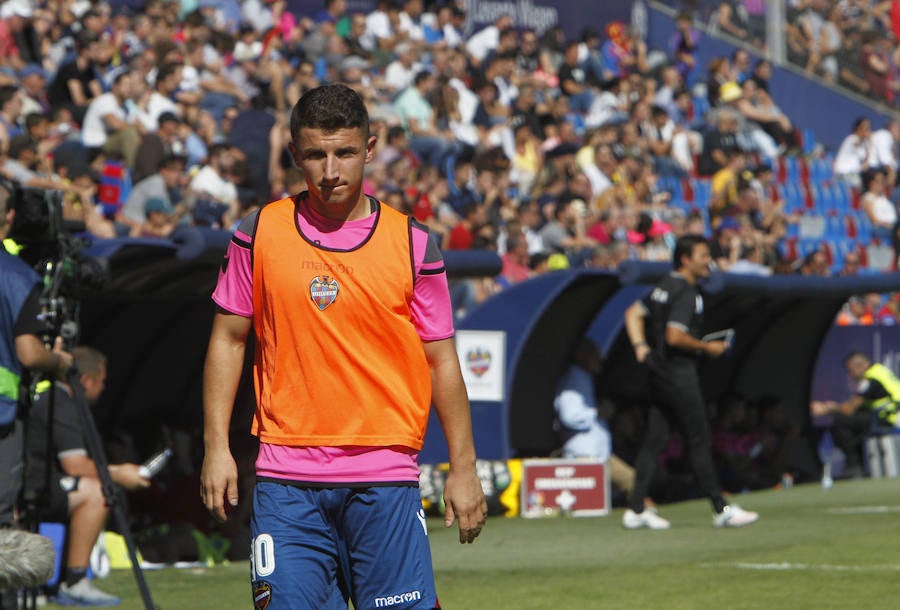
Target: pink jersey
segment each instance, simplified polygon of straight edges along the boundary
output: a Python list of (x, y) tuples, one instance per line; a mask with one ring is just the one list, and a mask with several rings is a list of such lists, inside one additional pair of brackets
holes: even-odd
[[(256, 465), (257, 476), (315, 483), (413, 482), (418, 480), (417, 451), (404, 447), (290, 447), (261, 443)], [(424, 227), (413, 222), (411, 234), (416, 279), (410, 308), (415, 328), (423, 341), (443, 340), (453, 336), (452, 310), (444, 265), (440, 251)], [(256, 213), (243, 221), (236, 231), (229, 245), (212, 298), (223, 310), (245, 317), (253, 317), (253, 299), (252, 243), (256, 224)], [(354, 248), (368, 238), (377, 215), (373, 214), (363, 219), (341, 223), (322, 217), (301, 202), (298, 215), (298, 227), (305, 237), (328, 248), (343, 250)]]

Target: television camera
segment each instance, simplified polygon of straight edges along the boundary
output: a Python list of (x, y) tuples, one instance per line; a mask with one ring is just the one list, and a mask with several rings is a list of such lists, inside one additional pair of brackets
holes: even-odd
[(48, 339), (51, 343), (55, 336), (62, 336), (67, 348), (77, 343), (79, 332), (78, 319), (79, 299), (85, 292), (100, 289), (108, 278), (108, 267), (103, 259), (88, 256), (83, 252), (91, 243), (89, 238), (83, 236), (86, 230), (84, 223), (64, 219), (62, 192), (24, 187), (15, 182), (0, 177), (0, 185), (10, 192), (9, 207), (16, 212), (8, 236), (20, 249), (18, 256), (30, 265), (42, 276), (41, 315), (48, 328)]

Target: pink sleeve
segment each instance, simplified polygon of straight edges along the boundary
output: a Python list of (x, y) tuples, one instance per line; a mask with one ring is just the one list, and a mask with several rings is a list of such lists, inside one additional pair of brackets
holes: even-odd
[(244, 233), (236, 231), (229, 245), (221, 267), (216, 287), (212, 295), (213, 301), (223, 309), (231, 313), (245, 317), (252, 317), (253, 311), (252, 267), (250, 243), (250, 237)]
[(449, 338), (454, 336), (453, 315), (446, 273), (440, 251), (426, 231), (414, 226), (412, 232), (416, 279), (412, 302), (410, 306), (413, 321), (419, 335), (423, 341), (433, 341)]

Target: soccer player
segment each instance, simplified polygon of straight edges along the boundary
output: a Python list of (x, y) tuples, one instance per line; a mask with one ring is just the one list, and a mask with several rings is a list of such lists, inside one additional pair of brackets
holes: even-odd
[(218, 520), (226, 520), (226, 505), (237, 505), (237, 469), (229, 447), (229, 423), (244, 358), (245, 340), (252, 326), (256, 336), (254, 375), (257, 404), (252, 430), (260, 439), (252, 521), (253, 593), (259, 607), (301, 609), (346, 608), (349, 598), (355, 607), (439, 608), (418, 484), (417, 453), (422, 447), (430, 404), (434, 404), (448, 442), (451, 467), (444, 492), (446, 527), (458, 519), (460, 543), (472, 543), (486, 522), (487, 506), (476, 471), (469, 407), (455, 349), (448, 286), (440, 252), (420, 225), (362, 192), (363, 167), (372, 159), (376, 138), (370, 135), (368, 114), (360, 96), (345, 85), (333, 84), (310, 90), (299, 99), (291, 114), (291, 154), (305, 177), (308, 191), (271, 203), (242, 222), (229, 246), (213, 298), (217, 306), (204, 373), (205, 454), (201, 477), (201, 498)]
[(669, 440), (670, 424), (676, 425), (681, 431), (689, 452), (693, 471), (701, 488), (710, 499), (714, 511), (713, 522), (714, 527), (740, 527), (755, 522), (759, 516), (734, 504), (728, 505), (721, 494), (711, 454), (711, 436), (696, 363), (701, 356), (720, 357), (729, 346), (724, 340), (702, 341), (703, 315), (703, 298), (697, 286), (698, 280), (709, 276), (711, 260), (709, 245), (702, 236), (686, 235), (678, 239), (673, 253), (674, 270), (660, 281), (651, 293), (626, 309), (625, 320), (626, 331), (634, 349), (637, 361), (648, 366), (653, 404), (649, 409), (646, 435), (636, 460), (635, 484), (629, 498), (629, 507), (623, 515), (623, 525), (630, 530), (645, 527), (658, 530), (669, 528), (670, 523), (658, 515), (654, 508), (644, 508), (644, 501), (659, 457)]

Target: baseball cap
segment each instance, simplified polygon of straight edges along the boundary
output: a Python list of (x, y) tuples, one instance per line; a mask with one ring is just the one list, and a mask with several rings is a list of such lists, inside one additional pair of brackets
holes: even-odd
[(26, 65), (20, 70), (19, 74), (19, 78), (23, 79), (33, 75), (38, 75), (46, 80), (46, 74), (42, 67), (37, 64), (32, 63)]
[(26, 19), (31, 17), (33, 13), (33, 8), (31, 4), (28, 0), (7, 0), (0, 9), (0, 19), (7, 19), (13, 16), (17, 16)]
[(146, 215), (152, 212), (164, 212), (168, 213), (171, 212), (171, 208), (167, 202), (160, 198), (150, 198), (145, 202), (144, 209)]
[(719, 226), (719, 230), (728, 230), (728, 229), (736, 231), (740, 229), (740, 224), (738, 220), (732, 217), (726, 217), (721, 220)]

